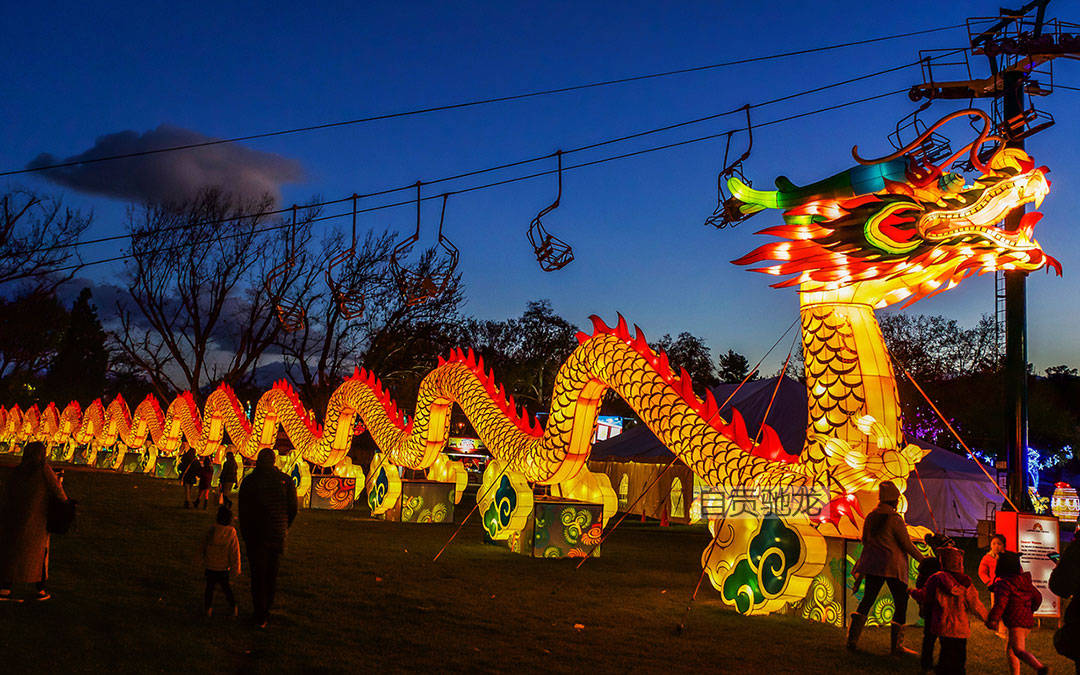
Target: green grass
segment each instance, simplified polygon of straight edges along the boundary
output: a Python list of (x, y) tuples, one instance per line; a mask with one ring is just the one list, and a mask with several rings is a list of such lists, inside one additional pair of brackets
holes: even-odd
[[(681, 636), (675, 633), (700, 572), (699, 557), (709, 540), (703, 530), (624, 523), (605, 546), (604, 555), (575, 570), (576, 560), (533, 560), (481, 543), (476, 515), (436, 564), (431, 559), (454, 530), (450, 525), (410, 526), (367, 519), (361, 512), (301, 511), (291, 532), (280, 572), (276, 614), (267, 630), (251, 628), (247, 574), (233, 582), (241, 604), (241, 619), (199, 617), (203, 577), (196, 550), (213, 513), (181, 509), (181, 488), (173, 481), (68, 468), (65, 486), (80, 502), (79, 531), (53, 539), (51, 602), (0, 605), (4, 672), (26, 672), (46, 665), (51, 672), (303, 671), (308, 672), (449, 670), (590, 672), (667, 671), (780, 673), (915, 672), (915, 658), (900, 662), (887, 656), (887, 630), (868, 628), (863, 653), (848, 655), (839, 629), (784, 616), (744, 617), (724, 608), (706, 582)], [(979, 626), (969, 645), (970, 672), (1003, 672), (1003, 643)], [(1071, 672), (1071, 665), (1053, 652), (1049, 629), (1032, 633), (1031, 648), (1058, 672)], [(916, 627), (909, 630), (909, 643), (916, 647), (922, 633)], [(12, 458), (5, 458), (0, 478), (5, 478)]]

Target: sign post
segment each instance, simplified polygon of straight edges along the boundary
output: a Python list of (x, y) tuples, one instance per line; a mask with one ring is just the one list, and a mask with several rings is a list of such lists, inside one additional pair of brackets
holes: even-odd
[(1033, 585), (1042, 593), (1042, 604), (1035, 614), (1037, 618), (1060, 618), (1060, 599), (1049, 588), (1049, 577), (1055, 565), (1048, 554), (1060, 552), (1059, 521), (1057, 517), (1007, 511), (998, 511), (996, 521), (997, 533), (1004, 535), (1006, 539), (1006, 549), (1019, 552), (1023, 570), (1031, 574)]

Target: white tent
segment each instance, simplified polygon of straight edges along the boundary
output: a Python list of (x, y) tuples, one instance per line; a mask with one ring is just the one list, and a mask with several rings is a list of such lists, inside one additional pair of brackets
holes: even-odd
[(993, 511), (1000, 506), (1003, 499), (992, 482), (973, 460), (912, 438), (914, 443), (931, 451), (917, 466), (917, 475), (914, 471), (908, 478), (905, 494), (908, 504), (905, 520), (910, 524), (924, 526), (940, 533), (956, 536), (975, 536), (977, 521), (993, 518)]

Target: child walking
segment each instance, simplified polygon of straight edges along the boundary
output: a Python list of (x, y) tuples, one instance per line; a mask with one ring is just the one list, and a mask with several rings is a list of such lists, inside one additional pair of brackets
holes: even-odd
[[(937, 636), (941, 644), (937, 672), (963, 675), (966, 671), (966, 652), (967, 640), (970, 635), (969, 611), (973, 611), (986, 621), (988, 611), (978, 598), (978, 593), (972, 581), (963, 571), (963, 551), (953, 547), (944, 547), (937, 550), (942, 570), (930, 576), (925, 586), (912, 591), (912, 595), (918, 602), (928, 604), (931, 611), (926, 630)], [(927, 669), (925, 660), (921, 665)]]
[[(996, 579), (996, 567), (999, 555), (1006, 549), (1006, 539), (1003, 534), (997, 533), (992, 536), (988, 552), (982, 557), (979, 567), (978, 573), (980, 578), (986, 587), (990, 589)], [(1005, 641), (1008, 637), (1007, 630), (1004, 625), (999, 625), (997, 635)], [(991, 596), (991, 604), (994, 600)]]
[(236, 531), (232, 526), (232, 513), (227, 506), (221, 506), (216, 513), (216, 524), (211, 526), (204, 539), (202, 550), (202, 556), (205, 572), (204, 612), (208, 618), (212, 613), (212, 604), (215, 587), (220, 585), (225, 596), (230, 605), (232, 616), (237, 616), (238, 610), (230, 584), (230, 572), (241, 573), (240, 550)]
[(1041, 604), (1042, 595), (1032, 584), (1030, 573), (1022, 571), (1019, 553), (1004, 550), (998, 557), (996, 568), (996, 580), (992, 587), (994, 602), (986, 622), (988, 628), (996, 631), (999, 621), (1003, 621), (1008, 631), (1006, 654), (1011, 675), (1019, 675), (1022, 661), (1037, 671), (1040, 675), (1048, 672), (1048, 668), (1026, 649), (1026, 636), (1034, 624), (1034, 613)]

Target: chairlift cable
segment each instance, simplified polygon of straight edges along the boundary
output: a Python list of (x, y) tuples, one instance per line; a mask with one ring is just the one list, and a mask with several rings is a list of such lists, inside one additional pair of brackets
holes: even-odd
[[(564, 150), (562, 154), (572, 154), (709, 121), (755, 108), (770, 105), (890, 73), (920, 64), (920, 60), (802, 91), (754, 104), (748, 104), (726, 111), (608, 139)], [(499, 171), (549, 159), (553, 156), (551, 153), (460, 173), (431, 180), (424, 183), (429, 185), (453, 181), (478, 175)], [(213, 220), (182, 224), (156, 230), (162, 232), (187, 229), (203, 225), (220, 224), (235, 220), (284, 214), (288, 212), (288, 207), (244, 214)], [(70, 244), (60, 244), (39, 249), (45, 251), (104, 243), (130, 238), (129, 234), (107, 236)], [(402, 186), (365, 193), (364, 198), (383, 196), (413, 189), (415, 184)], [(349, 201), (351, 197), (307, 204), (310, 209), (339, 204)], [(761, 126), (797, 118), (797, 116), (757, 125)], [(825, 108), (806, 114), (814, 114), (834, 108)], [(934, 58), (942, 58), (950, 54), (944, 54)], [(736, 131), (724, 132), (734, 134)], [(396, 202), (393, 206), (402, 205)]]
[(93, 158), (55, 163), (37, 167), (28, 167), (0, 172), (0, 176), (18, 175), (137, 157), (302, 133), (420, 115), (518, 100), (672, 76), (809, 54), (921, 35), (964, 27), (966, 23), (811, 48), (667, 71), (594, 82), (510, 95), (382, 114), (347, 120), (246, 135)]
[[(660, 151), (717, 139), (728, 135), (726, 131), (583, 162), (563, 167), (564, 172)], [(760, 128), (798, 119), (908, 92), (908, 88), (904, 88), (787, 116), (754, 125)], [(463, 194), (542, 177), (557, 173), (555, 168), (453, 191), (446, 194)], [(126, 260), (136, 256), (132, 254), (124, 254), (103, 259), (53, 268), (50, 273), (81, 269), (87, 267)], [(241, 233), (211, 238), (198, 243), (218, 242), (282, 229), (289, 225), (276, 224)], [(285, 213), (287, 209), (270, 212), (251, 214), (191, 225), (178, 226), (161, 230), (185, 229), (202, 224), (210, 224), (248, 217)], [(415, 204), (415, 200), (410, 199), (356, 210), (359, 214)], [(83, 242), (77, 245), (57, 246), (50, 248), (65, 248), (130, 238), (130, 234)], [(311, 218), (312, 223), (332, 220), (348, 216), (352, 211)], [(304, 206), (306, 209), (349, 201), (352, 197)], [(40, 276), (41, 273), (29, 273), (4, 280), (11, 281)], [(189, 246), (189, 243), (168, 247), (153, 252), (162, 252), (177, 250)], [(422, 200), (436, 199), (442, 196), (422, 197)], [(426, 184), (436, 183), (446, 179), (432, 180)], [(542, 158), (551, 158), (550, 153)], [(395, 192), (401, 189), (396, 189), (388, 192)]]

